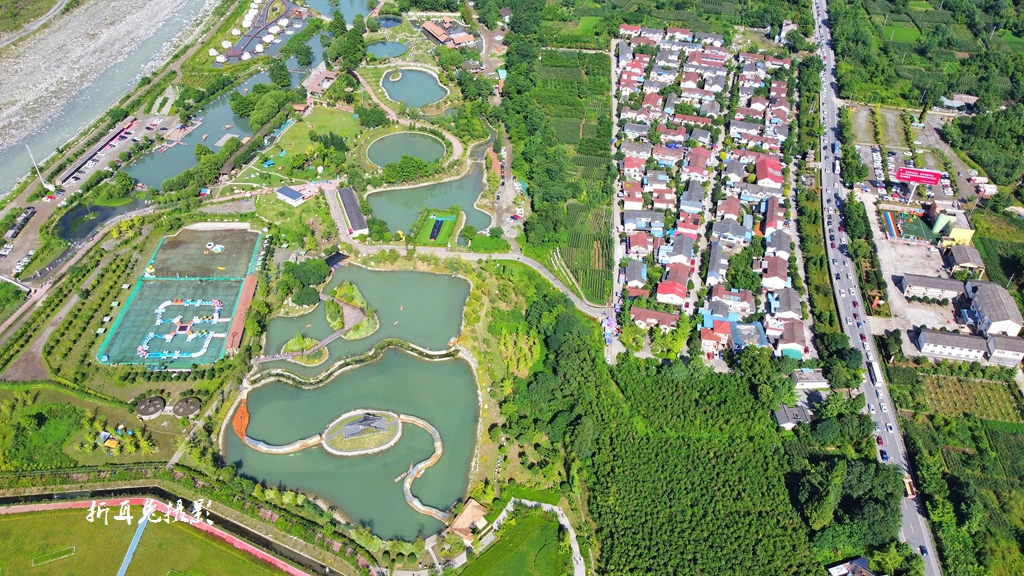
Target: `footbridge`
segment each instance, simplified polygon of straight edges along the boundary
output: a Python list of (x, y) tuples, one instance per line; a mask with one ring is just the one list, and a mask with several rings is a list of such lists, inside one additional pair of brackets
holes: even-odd
[(358, 307), (324, 294), (320, 293), (320, 301), (332, 300), (341, 306), (344, 320), (344, 328), (334, 332), (309, 349), (297, 352), (281, 353), (252, 359), (251, 364), (256, 365), (266, 362), (292, 358), (311, 354), (330, 344), (361, 323), (366, 316), (365, 311)]
[(424, 420), (414, 416), (399, 414), (398, 418), (401, 422), (418, 426), (428, 431), (432, 437), (434, 446), (434, 452), (429, 458), (414, 465), (406, 475), (403, 485), (403, 490), (406, 502), (419, 513), (433, 517), (447, 524), (451, 522), (452, 518), (450, 514), (424, 504), (412, 494), (411, 488), (413, 481), (421, 475), (425, 469), (435, 464), (440, 458), (443, 453), (443, 447), (440, 435), (437, 429)]

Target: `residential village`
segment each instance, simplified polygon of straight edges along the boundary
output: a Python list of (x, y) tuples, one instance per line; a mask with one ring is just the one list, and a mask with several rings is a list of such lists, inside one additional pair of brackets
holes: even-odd
[(683, 315), (692, 316), (693, 335), (706, 362), (725, 369), (722, 352), (753, 346), (770, 347), (776, 355), (800, 360), (814, 356), (795, 240), (795, 212), (792, 208), (790, 171), (782, 151), (795, 115), (790, 89), (791, 59), (756, 53), (730, 53), (722, 36), (675, 28), (664, 30), (622, 24), (616, 50), (621, 216), (617, 220), (622, 266), (616, 291), (624, 325), (631, 322), (645, 331), (672, 332)]

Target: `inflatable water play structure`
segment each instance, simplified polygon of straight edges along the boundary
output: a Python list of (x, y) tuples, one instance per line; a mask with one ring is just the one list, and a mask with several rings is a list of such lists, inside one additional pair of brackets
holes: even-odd
[[(213, 338), (226, 338), (228, 332), (216, 332), (204, 329), (196, 329), (196, 325), (207, 324), (214, 325), (226, 323), (230, 323), (230, 317), (222, 317), (223, 303), (219, 300), (181, 299), (164, 301), (155, 311), (156, 317), (156, 326), (167, 324), (172, 324), (173, 328), (171, 332), (161, 335), (151, 332), (147, 334), (137, 350), (140, 357), (149, 359), (184, 358), (195, 358), (204, 355), (208, 349)], [(169, 344), (179, 335), (184, 335), (186, 343), (199, 339), (203, 339), (203, 345), (199, 350), (192, 352), (187, 352), (179, 350), (171, 351), (151, 351), (149, 345), (152, 340), (161, 338)], [(213, 308), (213, 315), (194, 316), (190, 321), (184, 321), (182, 314), (168, 320), (164, 318), (165, 311), (169, 306), (197, 307), (208, 306)]]

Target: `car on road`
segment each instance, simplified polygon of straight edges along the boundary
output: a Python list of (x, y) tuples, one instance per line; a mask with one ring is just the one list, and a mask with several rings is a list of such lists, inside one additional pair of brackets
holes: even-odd
[(853, 307), (855, 308), (859, 308), (859, 302), (855, 300), (854, 302), (853, 300)]
[(890, 458), (886, 450), (880, 450), (880, 456), (883, 462), (888, 462)]
[(866, 342), (866, 336), (864, 333), (860, 333), (859, 335), (862, 342)]
[(876, 413), (876, 410), (873, 404), (868, 404), (869, 411), (872, 415)]
[(845, 289), (841, 289), (840, 294), (841, 292), (841, 297), (845, 298), (846, 297), (846, 293)]
[(880, 432), (881, 431), (881, 427), (878, 421), (874, 421), (875, 430), (876, 432)]
[(840, 281), (841, 279), (841, 274), (837, 272), (835, 275), (835, 279), (836, 281)]
[(888, 409), (886, 404), (884, 403), (879, 403), (880, 409), (881, 409), (883, 413), (888, 413)]
[(877, 444), (878, 446), (882, 446), (884, 443), (883, 444), (883, 439), (881, 436), (877, 436), (876, 439)]
[(852, 325), (852, 321), (850, 317), (848, 317), (850, 316), (846, 317), (846, 321), (847, 325)]
[(831, 248), (836, 250), (837, 246), (835, 242), (831, 242)]
[(928, 549), (923, 545), (921, 545), (920, 548), (921, 555), (924, 557), (928, 556)]
[(838, 265), (838, 260), (834, 258), (832, 259), (832, 263), (835, 267), (835, 265)]
[(894, 428), (892, 424), (890, 423), (886, 423), (886, 428), (889, 433), (894, 433)]

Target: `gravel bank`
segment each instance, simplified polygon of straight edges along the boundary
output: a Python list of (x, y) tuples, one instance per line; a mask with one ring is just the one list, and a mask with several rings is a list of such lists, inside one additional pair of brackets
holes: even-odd
[[(5, 71), (4, 82), (0, 83), (0, 148), (9, 146), (38, 126), (60, 114), (62, 108), (83, 86), (87, 86), (112, 65), (116, 65), (150, 36), (184, 4), (185, 0), (105, 0), (98, 2), (89, 2), (68, 14), (55, 17), (45, 30), (0, 51), (0, 68)], [(197, 26), (187, 24), (176, 39), (166, 43), (146, 68), (138, 71), (140, 75), (155, 68), (171, 54), (175, 46), (197, 32)], [(199, 14), (188, 15), (193, 24), (209, 12), (214, 2), (208, 0)]]

